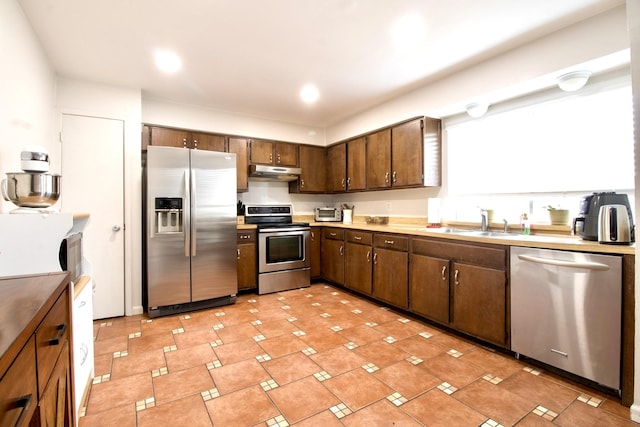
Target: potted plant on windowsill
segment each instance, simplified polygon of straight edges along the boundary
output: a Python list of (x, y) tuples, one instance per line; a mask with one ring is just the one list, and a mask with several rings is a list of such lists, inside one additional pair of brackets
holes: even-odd
[(547, 208), (549, 215), (551, 225), (567, 225), (569, 221), (569, 210), (552, 207), (551, 205), (548, 205)]

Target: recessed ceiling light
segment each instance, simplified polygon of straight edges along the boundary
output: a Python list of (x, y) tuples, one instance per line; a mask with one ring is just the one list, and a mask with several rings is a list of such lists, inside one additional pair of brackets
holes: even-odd
[(154, 53), (154, 57), (156, 65), (160, 70), (166, 73), (174, 73), (181, 69), (182, 65), (182, 61), (178, 55), (171, 51), (165, 50), (156, 50)]
[(391, 30), (392, 37), (396, 45), (400, 47), (405, 47), (406, 45), (415, 46), (423, 40), (425, 36), (425, 27), (424, 22), (421, 16), (416, 14), (407, 14), (396, 20)]
[(306, 103), (310, 104), (316, 102), (319, 97), (319, 92), (316, 86), (312, 84), (307, 84), (301, 89), (300, 94), (301, 99)]

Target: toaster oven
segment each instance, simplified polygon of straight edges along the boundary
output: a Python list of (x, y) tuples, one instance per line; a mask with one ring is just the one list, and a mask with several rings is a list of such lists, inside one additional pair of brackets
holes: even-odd
[(340, 209), (332, 207), (320, 207), (315, 209), (315, 222), (337, 222), (341, 221), (341, 213)]

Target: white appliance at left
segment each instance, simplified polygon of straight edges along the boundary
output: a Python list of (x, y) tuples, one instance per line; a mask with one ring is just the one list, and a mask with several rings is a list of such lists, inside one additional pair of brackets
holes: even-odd
[(49, 212), (45, 213), (36, 212), (30, 213), (0, 214), (0, 269), (0, 277), (62, 271), (59, 260), (59, 252), (62, 239), (69, 233), (73, 226), (73, 215), (68, 213)]

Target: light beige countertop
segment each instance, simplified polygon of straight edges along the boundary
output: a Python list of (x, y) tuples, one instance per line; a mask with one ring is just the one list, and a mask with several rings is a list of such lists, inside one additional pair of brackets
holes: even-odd
[[(400, 224), (378, 225), (355, 222), (351, 224), (345, 224), (338, 222), (311, 222), (310, 226), (320, 226), (362, 230), (376, 232), (394, 233), (461, 241), (517, 246), (590, 252), (635, 255), (635, 243), (630, 245), (619, 245), (601, 244), (597, 242), (582, 240), (579, 236), (544, 234), (535, 234), (525, 235), (510, 233), (503, 236), (479, 236), (444, 232), (445, 228), (427, 228), (423, 225), (417, 224)], [(479, 227), (473, 230), (479, 231)], [(496, 228), (491, 230), (498, 231)]]

